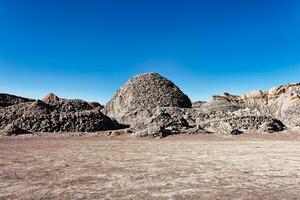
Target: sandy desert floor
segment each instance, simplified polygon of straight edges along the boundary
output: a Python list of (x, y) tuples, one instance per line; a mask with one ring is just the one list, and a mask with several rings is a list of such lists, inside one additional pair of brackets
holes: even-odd
[(300, 199), (300, 134), (276, 135), (258, 135), (226, 136), (204, 135), (193, 136), (185, 135), (172, 136), (162, 139), (139, 139), (128, 136), (107, 137), (99, 136), (65, 136), (29, 137), (25, 136), (5, 138), (0, 138), (0, 199), (244, 199)]

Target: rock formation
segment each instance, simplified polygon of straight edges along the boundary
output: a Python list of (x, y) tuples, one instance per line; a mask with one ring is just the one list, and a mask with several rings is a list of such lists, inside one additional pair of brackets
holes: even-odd
[(50, 93), (44, 97), (42, 101), (49, 104), (59, 104), (60, 102), (60, 98), (54, 94), (52, 93)]
[[(192, 104), (192, 109), (190, 103), (186, 106), (181, 106), (177, 104), (163, 104), (159, 98), (155, 98), (156, 96), (164, 96), (165, 89), (157, 92), (156, 82), (152, 80), (159, 76), (156, 74), (144, 74), (136, 77), (128, 81), (125, 86), (121, 88), (105, 108), (106, 112), (111, 116), (122, 122), (131, 124), (131, 128), (136, 135), (143, 136), (157, 136), (163, 133), (167, 134), (188, 133), (192, 134), (203, 133), (232, 134), (238, 134), (246, 132), (265, 132), (269, 133), (281, 131), (287, 128), (286, 124), (293, 122), (294, 126), (298, 121), (292, 114), (288, 114), (288, 116), (280, 117), (296, 106), (297, 106), (297, 89), (290, 89), (299, 85), (297, 84), (291, 84), (279, 87), (265, 92), (261, 91), (257, 91), (241, 96), (224, 93), (224, 95), (217, 95), (213, 96), (213, 100), (208, 102), (196, 102)], [(154, 76), (150, 78), (151, 86), (156, 89), (145, 89), (146, 92), (132, 94), (132, 91), (141, 91), (139, 87), (144, 88), (149, 86), (148, 80), (148, 76)], [(173, 100), (165, 99), (171, 102), (176, 99), (174, 95)], [(292, 101), (288, 96), (293, 96)], [(147, 102), (159, 102), (157, 104)], [(161, 84), (158, 88), (163, 88)], [(287, 118), (291, 122), (286, 122)], [(139, 83), (145, 83), (145, 85)]]
[(30, 102), (31, 102), (35, 100), (26, 98), (13, 95), (0, 93), (0, 108), (9, 106), (14, 105), (19, 103)]
[(280, 120), (289, 128), (295, 128), (300, 127), (300, 120), (299, 116), (300, 112), (300, 83), (296, 83), (292, 84), (288, 84), (277, 87), (272, 88), (266, 91), (256, 91), (240, 96), (231, 95), (227, 93), (222, 96), (214, 96), (212, 103), (213, 102), (218, 102), (223, 101), (222, 105), (225, 105), (233, 107), (234, 106), (238, 108), (246, 108), (255, 109), (266, 115), (271, 116)]
[(13, 124), (22, 129), (33, 132), (89, 132), (118, 129), (122, 127), (115, 121), (104, 115), (100, 110), (102, 108), (100, 104), (90, 103), (80, 100), (69, 100), (61, 99), (54, 95), (52, 94), (46, 96), (45, 101), (39, 100), (19, 103), (0, 109), (0, 130), (5, 128), (9, 124)]
[(172, 107), (191, 108), (191, 102), (187, 95), (186, 95), (172, 82), (156, 73), (149, 73), (145, 74), (139, 75), (129, 80), (124, 86), (120, 88), (110, 101), (107, 104), (104, 109), (104, 113), (122, 123), (128, 124), (132, 124), (138, 119), (147, 114), (153, 112), (151, 111), (157, 107)]
[[(216, 111), (216, 107), (210, 108), (183, 108), (165, 107), (161, 107), (156, 109), (148, 119), (139, 121), (130, 127), (134, 130), (133, 132), (141, 133), (145, 136), (157, 135), (158, 131), (168, 134), (188, 133), (189, 134), (207, 134), (211, 133), (220, 134), (232, 134), (249, 132), (256, 133), (269, 133), (281, 131), (287, 127), (279, 120), (273, 117), (263, 114), (256, 110), (252, 110), (248, 108), (243, 108), (232, 111), (232, 110), (225, 111), (222, 106), (222, 110)], [(141, 130), (147, 130), (146, 134)]]
[(7, 94), (0, 94), (0, 130), (2, 135), (14, 135), (24, 133), (24, 131), (39, 132), (90, 132), (108, 130), (114, 130), (124, 128), (123, 124), (127, 124), (131, 127), (124, 132), (142, 137), (163, 137), (172, 134), (184, 133), (189, 134), (224, 134), (235, 135), (245, 133), (271, 133), (289, 129), (300, 129), (300, 83), (283, 85), (266, 91), (256, 91), (243, 95), (232, 95), (228, 93), (221, 95), (215, 95), (211, 101), (207, 102), (200, 101), (192, 103), (188, 97), (171, 81), (155, 73), (148, 73), (134, 77), (121, 87), (105, 107), (96, 102), (88, 102), (77, 99), (62, 99), (51, 93), (42, 100), (34, 100)]

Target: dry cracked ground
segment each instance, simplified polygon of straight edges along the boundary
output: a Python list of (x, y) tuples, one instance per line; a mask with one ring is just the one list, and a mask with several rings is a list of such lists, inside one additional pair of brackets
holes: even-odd
[(20, 136), (0, 139), (0, 199), (273, 199), (300, 199), (300, 134), (250, 135), (226, 136), (204, 135), (190, 136), (182, 135), (172, 136), (162, 139), (138, 139), (131, 136), (106, 137), (100, 136), (31, 136)]

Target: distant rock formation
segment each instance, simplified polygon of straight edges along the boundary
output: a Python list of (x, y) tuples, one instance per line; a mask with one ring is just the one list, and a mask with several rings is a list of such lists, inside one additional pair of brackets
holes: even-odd
[(58, 104), (60, 102), (60, 98), (54, 94), (52, 93), (50, 93), (44, 97), (42, 101), (46, 102), (44, 103), (53, 104)]
[(117, 92), (107, 104), (104, 109), (104, 113), (122, 123), (129, 124), (133, 123), (143, 115), (150, 113), (157, 107), (173, 107), (190, 108), (192, 104), (188, 96), (183, 93), (174, 83), (156, 73), (148, 73), (134, 77), (127, 82), (124, 86), (120, 88)]
[(35, 100), (26, 98), (13, 95), (9, 94), (0, 93), (0, 108), (3, 107), (5, 107), (18, 104), (18, 103), (31, 102)]

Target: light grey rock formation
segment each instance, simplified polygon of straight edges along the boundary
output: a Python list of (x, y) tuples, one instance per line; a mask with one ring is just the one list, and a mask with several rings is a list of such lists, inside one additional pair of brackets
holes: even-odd
[(145, 74), (139, 75), (129, 80), (124, 86), (120, 88), (117, 92), (107, 104), (104, 109), (104, 113), (109, 116), (117, 120), (122, 123), (129, 124), (133, 124), (138, 119), (150, 113), (157, 107), (175, 107), (190, 108), (192, 104), (188, 96), (183, 93), (174, 83), (156, 73), (149, 73)]
[(235, 106), (242, 108), (248, 108), (252, 110), (258, 110), (261, 114), (273, 117), (281, 121), (289, 128), (300, 128), (300, 83), (295, 83), (293, 84), (288, 84), (277, 87), (272, 88), (266, 91), (255, 91), (244, 95), (238, 96), (228, 94), (221, 96), (215, 96), (213, 101), (217, 100), (221, 100), (225, 103), (221, 103), (226, 107), (230, 107)]
[(158, 127), (169, 134), (187, 133), (190, 134), (207, 134), (211, 133), (220, 134), (238, 134), (247, 132), (258, 133), (265, 132), (269, 133), (281, 131), (286, 128), (282, 122), (270, 116), (264, 115), (258, 111), (247, 108), (242, 108), (238, 110), (232, 111), (231, 110), (225, 111), (222, 109), (216, 112), (215, 107), (211, 109), (203, 108), (186, 108), (164, 107), (160, 107), (155, 109), (150, 117), (142, 118), (135, 124), (130, 127), (136, 131), (147, 129), (147, 135), (153, 135), (150, 133), (153, 129), (153, 133), (155, 136), (157, 131), (151, 127)]
[(274, 132), (281, 131), (287, 128), (285, 124), (290, 124), (294, 126), (300, 122), (297, 117), (300, 114), (292, 109), (297, 109), (298, 103), (298, 90), (299, 84), (291, 84), (272, 89), (268, 91), (255, 91), (245, 95), (240, 96), (227, 93), (213, 96), (213, 100), (208, 102), (196, 102), (191, 104), (188, 98), (171, 82), (155, 73), (150, 73), (137, 76), (127, 82), (114, 96), (104, 109), (105, 113), (123, 123), (130, 124), (132, 130), (140, 135), (144, 135), (152, 136), (162, 132), (167, 134), (188, 133), (194, 134), (199, 133), (236, 134), (247, 132)]

